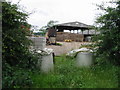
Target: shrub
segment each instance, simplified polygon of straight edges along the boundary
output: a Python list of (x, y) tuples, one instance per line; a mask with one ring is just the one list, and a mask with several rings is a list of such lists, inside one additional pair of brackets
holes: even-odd
[(106, 8), (102, 7), (102, 5), (99, 6), (101, 9), (105, 11), (105, 14), (99, 17), (98, 18), (96, 22), (98, 24), (99, 24), (98, 30), (102, 33), (101, 34), (97, 36), (98, 42), (97, 41), (97, 46), (99, 47), (98, 51), (98, 55), (99, 57), (104, 56), (106, 58), (107, 58), (108, 61), (116, 65), (120, 65), (120, 43), (119, 45), (120, 41), (120, 30), (119, 32), (120, 28), (120, 1), (118, 0), (115, 2), (112, 2), (113, 5), (115, 3), (116, 5), (116, 7), (112, 8), (114, 7), (108, 7)]
[(20, 11), (20, 10), (16, 4), (11, 4), (11, 2), (3, 2), (2, 5), (2, 30), (3, 28), (2, 37), (2, 68), (3, 70), (2, 75), (3, 83), (2, 81), (3, 87), (3, 88), (7, 88), (11, 87), (15, 88), (24, 87), (28, 86), (27, 87), (31, 86), (32, 82), (30, 76), (29, 78), (29, 74), (31, 70), (36, 68), (37, 58), (37, 56), (29, 51), (29, 47), (31, 44), (31, 42), (26, 36), (30, 35), (30, 33), (29, 29), (31, 25), (28, 24), (26, 20), (28, 16), (28, 14), (24, 12)]
[(33, 84), (33, 80), (32, 82), (31, 78), (29, 74), (30, 72), (26, 70), (23, 69), (10, 67), (10, 66), (6, 64), (7, 65), (6, 68), (8, 70), (4, 71), (3, 72), (3, 88), (22, 88), (29, 87)]

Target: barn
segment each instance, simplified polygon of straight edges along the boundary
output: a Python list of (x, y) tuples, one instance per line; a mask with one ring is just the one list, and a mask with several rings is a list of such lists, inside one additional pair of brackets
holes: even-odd
[(85, 24), (77, 21), (75, 22), (71, 22), (59, 24), (52, 26), (54, 27), (48, 28), (48, 36), (51, 42), (54, 41), (54, 43), (57, 41), (63, 41), (67, 39), (69, 39), (73, 41), (80, 42), (86, 41), (90, 41), (90, 37), (96, 34), (97, 34), (96, 30), (94, 30), (93, 31), (92, 26)]

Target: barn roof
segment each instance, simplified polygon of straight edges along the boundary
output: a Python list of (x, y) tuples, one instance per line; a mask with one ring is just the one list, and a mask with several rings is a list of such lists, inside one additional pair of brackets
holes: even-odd
[(75, 22), (71, 22), (59, 24), (55, 25), (55, 27), (59, 30), (66, 30), (64, 29), (69, 30), (73, 30), (84, 29), (82, 30), (86, 29), (90, 29), (92, 26), (85, 24), (77, 21)]

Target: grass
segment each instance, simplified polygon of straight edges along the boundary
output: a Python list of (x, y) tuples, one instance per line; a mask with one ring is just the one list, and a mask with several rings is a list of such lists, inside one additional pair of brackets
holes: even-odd
[(56, 45), (61, 46), (63, 45), (60, 43), (56, 43)]
[(112, 65), (104, 65), (98, 66), (100, 65), (89, 67), (91, 68), (79, 68), (75, 66), (75, 59), (69, 58), (64, 57), (66, 56), (61, 56), (59, 57), (55, 57), (56, 63), (55, 62), (54, 72), (49, 73), (47, 74), (43, 74), (39, 72), (39, 73), (37, 72), (31, 75), (34, 82), (32, 87), (37, 88), (117, 88), (118, 86), (118, 84), (116, 72), (116, 67)]

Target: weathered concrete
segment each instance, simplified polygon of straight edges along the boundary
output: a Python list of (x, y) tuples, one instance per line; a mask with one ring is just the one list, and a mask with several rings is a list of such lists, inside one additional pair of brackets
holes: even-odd
[(42, 49), (44, 50), (38, 50), (37, 52), (39, 57), (38, 61), (37, 66), (40, 71), (44, 73), (49, 73), (47, 72), (53, 71), (54, 67), (53, 56), (53, 49), (48, 48), (50, 49), (46, 48)]
[(44, 37), (28, 37), (29, 39), (33, 41), (33, 46), (30, 47), (34, 49), (37, 50), (43, 50), (46, 46), (46, 38)]
[(54, 68), (53, 57), (52, 53), (49, 55), (42, 56), (41, 67), (41, 72), (46, 73), (47, 73), (54, 70)]
[(93, 61), (93, 54), (89, 52), (80, 52), (77, 54), (76, 61), (76, 66), (79, 67), (88, 67), (92, 65)]

